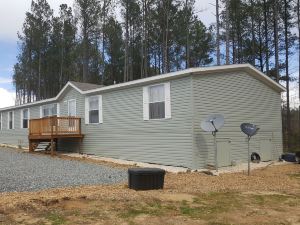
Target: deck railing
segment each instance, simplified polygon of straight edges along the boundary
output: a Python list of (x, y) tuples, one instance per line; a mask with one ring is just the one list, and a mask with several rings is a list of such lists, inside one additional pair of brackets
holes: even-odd
[(29, 135), (32, 136), (47, 136), (52, 135), (50, 136), (69, 135), (81, 135), (81, 118), (68, 116), (69, 117), (63, 117), (51, 116), (53, 117), (48, 117), (37, 119), (31, 119), (29, 122)]

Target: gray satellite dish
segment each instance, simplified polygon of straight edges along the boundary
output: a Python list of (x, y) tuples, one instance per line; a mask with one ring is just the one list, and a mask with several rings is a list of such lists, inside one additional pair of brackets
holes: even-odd
[(251, 137), (255, 135), (259, 129), (256, 125), (248, 123), (242, 123), (244, 124), (240, 124), (242, 125), (240, 126), (243, 133), (244, 133), (249, 137)]
[(209, 132), (218, 132), (218, 131), (224, 124), (224, 117), (221, 115), (217, 114), (215, 115), (211, 115), (206, 118), (206, 119), (201, 122), (201, 127), (204, 131)]
[(217, 172), (218, 170), (217, 153), (218, 153), (217, 148), (216, 135), (220, 128), (223, 127), (224, 123), (224, 118), (222, 115), (216, 114), (215, 115), (211, 115), (209, 116), (201, 122), (201, 128), (206, 132), (212, 132), (213, 137), (214, 136), (215, 154), (215, 166)]
[(250, 174), (250, 140), (252, 136), (256, 135), (256, 133), (257, 133), (259, 129), (256, 125), (249, 123), (242, 123), (240, 126), (242, 132), (246, 134), (248, 138), (248, 177)]

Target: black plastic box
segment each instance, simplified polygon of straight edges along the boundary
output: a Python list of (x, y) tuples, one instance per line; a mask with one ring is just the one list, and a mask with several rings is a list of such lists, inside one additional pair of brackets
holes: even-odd
[(128, 170), (128, 184), (130, 189), (139, 190), (148, 190), (159, 189), (163, 189), (164, 183), (165, 170), (156, 168), (131, 168), (129, 169)]

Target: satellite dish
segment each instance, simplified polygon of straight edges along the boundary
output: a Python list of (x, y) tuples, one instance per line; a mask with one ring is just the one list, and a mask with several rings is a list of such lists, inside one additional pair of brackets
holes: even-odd
[(204, 131), (209, 132), (217, 132), (222, 126), (223, 128), (224, 122), (224, 117), (222, 115), (216, 114), (215, 115), (211, 115), (206, 118), (206, 119), (201, 122), (201, 127)]
[(214, 136), (215, 154), (215, 167), (217, 172), (218, 170), (217, 153), (218, 155), (217, 146), (216, 135), (218, 131), (224, 124), (224, 118), (222, 115), (216, 114), (215, 115), (211, 115), (209, 116), (201, 122), (201, 125), (200, 125), (202, 129), (203, 130), (207, 132), (212, 132), (213, 137)]
[(243, 133), (244, 133), (249, 137), (251, 137), (255, 135), (259, 129), (256, 125), (248, 123), (242, 123), (244, 124), (240, 124), (242, 125), (240, 126)]
[(248, 177), (250, 174), (250, 140), (252, 136), (256, 135), (256, 134), (259, 129), (256, 125), (248, 123), (242, 123), (240, 126), (242, 132), (246, 134), (248, 137)]

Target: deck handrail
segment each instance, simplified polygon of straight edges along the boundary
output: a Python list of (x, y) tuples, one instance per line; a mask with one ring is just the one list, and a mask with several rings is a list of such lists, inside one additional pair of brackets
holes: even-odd
[(76, 134), (81, 135), (81, 118), (77, 117), (69, 116), (50, 116), (52, 117), (47, 117), (36, 119), (30, 119), (29, 122), (29, 135), (32, 136), (37, 135), (41, 136), (46, 135), (72, 135)]

